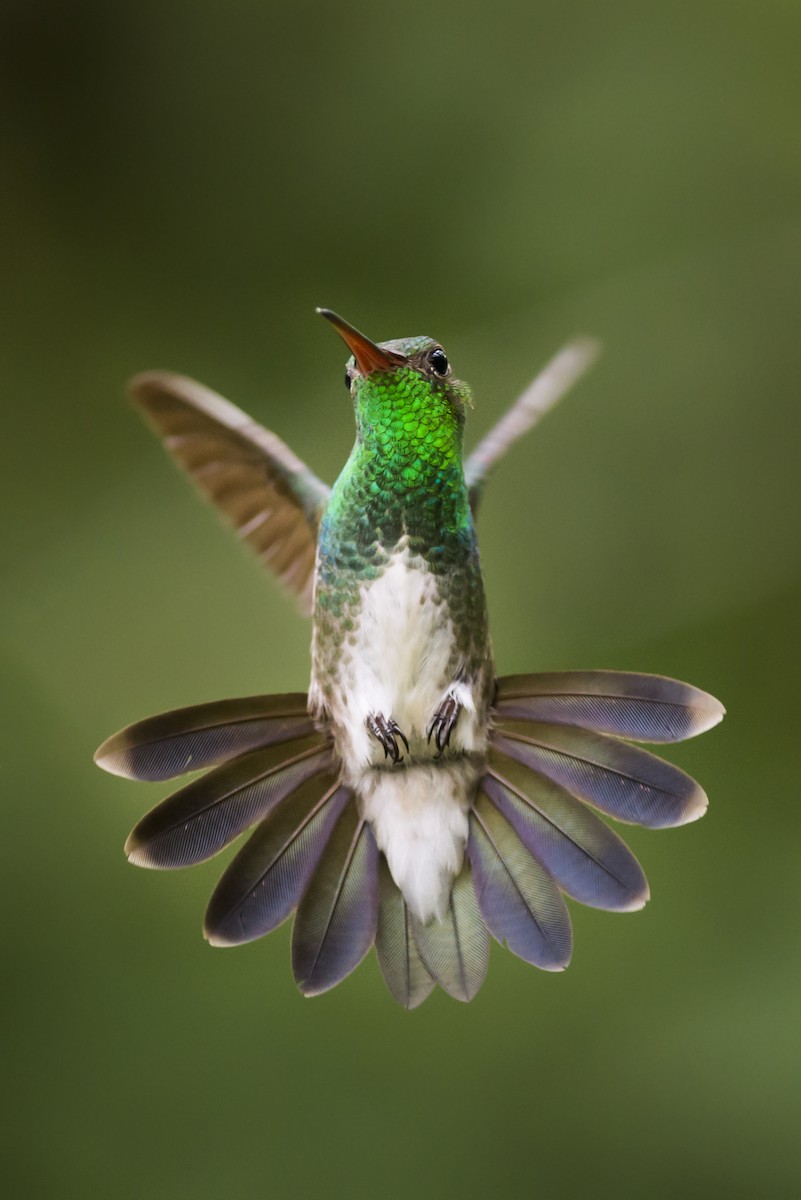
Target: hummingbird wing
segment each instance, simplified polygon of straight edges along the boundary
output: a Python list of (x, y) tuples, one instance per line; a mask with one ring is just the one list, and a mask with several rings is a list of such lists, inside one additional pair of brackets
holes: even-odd
[(556, 354), (467, 458), (464, 470), (472, 511), (476, 513), (484, 484), (490, 471), (516, 441), (531, 429), (581, 377), (597, 358), (600, 352), (600, 343), (590, 338), (581, 338), (569, 343)]
[(310, 614), (318, 525), (330, 491), (280, 439), (216, 393), (189, 378), (157, 370), (136, 376), (129, 384), (130, 396), (174, 459), (188, 472), (196, 486), (217, 506), (239, 534), (297, 598), (302, 612)]

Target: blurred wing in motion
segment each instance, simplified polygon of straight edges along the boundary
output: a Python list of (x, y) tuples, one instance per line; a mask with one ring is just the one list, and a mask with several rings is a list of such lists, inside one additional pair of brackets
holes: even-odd
[(482, 440), (465, 462), (465, 475), (472, 511), (476, 512), (486, 478), (491, 470), (516, 441), (536, 425), (540, 420), (582, 376), (594, 362), (600, 353), (600, 344), (591, 338), (580, 338), (564, 346), (535, 378), (510, 409)]
[(249, 418), (244, 412), (209, 389), (187, 377), (159, 371), (137, 375), (129, 385), (131, 397), (173, 458), (186, 470), (198, 488), (218, 507), (228, 521), (297, 598), (302, 612), (310, 614), (318, 524), (330, 491), (276, 435)]

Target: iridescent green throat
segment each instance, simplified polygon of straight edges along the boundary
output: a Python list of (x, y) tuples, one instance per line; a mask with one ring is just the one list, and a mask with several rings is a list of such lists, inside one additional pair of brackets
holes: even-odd
[(411, 367), (400, 367), (392, 372), (377, 372), (357, 380), (353, 390), (358, 437), (350, 457), (333, 490), (322, 526), (321, 555), (330, 567), (369, 573), (385, 563), (387, 554), (405, 537), (411, 553), (423, 557), (434, 570), (443, 570), (470, 557), (475, 541), (462, 465), (464, 402), (470, 397), (465, 385), (433, 382)]

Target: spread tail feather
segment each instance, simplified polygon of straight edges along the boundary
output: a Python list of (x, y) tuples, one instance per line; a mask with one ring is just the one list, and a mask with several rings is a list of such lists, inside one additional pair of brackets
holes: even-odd
[[(660, 676), (608, 671), (546, 673), (500, 678), (497, 683), (487, 771), (480, 783), (476, 813), (481, 812), (486, 799), (514, 830), (529, 854), (566, 895), (588, 905), (617, 912), (641, 908), (649, 899), (648, 883), (636, 858), (593, 809), (622, 821), (658, 828), (680, 825), (702, 816), (708, 801), (702, 788), (680, 769), (622, 739), (669, 743), (694, 736), (720, 722), (725, 710), (714, 697), (686, 683)], [(484, 911), (493, 934), (498, 934)]]
[(227, 761), (253, 749), (267, 747), (314, 733), (315, 725), (308, 712), (306, 693), (238, 698), (192, 706), (163, 713), (132, 724), (106, 740), (95, 753), (95, 762), (105, 771), (128, 778), (149, 781), (162, 781)]
[(382, 974), (393, 997), (407, 1010), (416, 1009), (430, 994), (435, 986), (435, 980), (426, 968), (414, 939), (411, 914), (398, 886), (393, 879), (385, 859), (382, 857), (380, 868), (380, 892), (378, 926), (376, 936), (376, 951)]
[[(702, 816), (708, 801), (700, 785), (676, 767), (622, 739), (669, 743), (691, 737), (719, 723), (726, 710), (713, 696), (680, 681), (658, 676), (606, 671), (549, 673), (501, 678), (497, 683), (487, 767), (471, 817), (470, 854), (483, 917), (494, 936), (530, 962), (545, 951), (523, 883), (533, 890), (542, 870), (563, 893), (587, 905), (614, 911), (640, 909), (650, 896), (642, 868), (621, 839), (592, 810), (596, 809), (618, 820), (658, 828), (680, 825)], [(530, 857), (528, 869), (520, 870), (520, 845)]]
[(487, 972), (489, 956), (489, 936), (479, 908), (469, 864), (465, 864), (452, 886), (447, 910), (443, 919), (424, 924), (412, 916), (413, 936), (424, 966), (440, 986), (455, 999), (465, 1002), (470, 1001), (481, 987)]
[(332, 761), (329, 742), (323, 734), (315, 734), (300, 740), (252, 751), (210, 771), (173, 794), (145, 815), (133, 829), (126, 842), (125, 851), (130, 861), (139, 866), (163, 869), (190, 866), (212, 857), (247, 829), (261, 820), (307, 779), (329, 768)]
[(471, 815), (468, 850), (479, 907), (487, 927), (496, 939), (526, 961), (546, 970), (563, 970), (570, 960), (572, 945), (571, 923), (561, 892), (547, 871), (535, 861), (515, 831), (485, 794), (478, 797)]
[(358, 814), (355, 803), (346, 805), (323, 851), (319, 864), (299, 905), (292, 936), (292, 968), (297, 983), (304, 995), (313, 996), (334, 987), (355, 969), (373, 945), (378, 919), (378, 879), (379, 853), (370, 826)]
[(705, 792), (696, 782), (678, 768), (650, 753), (620, 740), (583, 729), (530, 722), (522, 723), (496, 722), (492, 743), (495, 748), (619, 821), (657, 828), (676, 826), (698, 819), (705, 812), (708, 802)]
[(232, 861), (220, 879), (208, 905), (204, 926), (205, 937), (214, 946), (230, 946), (254, 940), (267, 934), (283, 922), (297, 907), (321, 858), (334, 827), (345, 807), (352, 799), (352, 792), (340, 785), (337, 771), (329, 771), (309, 779), (263, 821)]
[(643, 742), (660, 743), (676, 742), (695, 736), (719, 724), (726, 710), (713, 696), (686, 683), (664, 676), (602, 670), (590, 671), (547, 672), (503, 677), (498, 680), (494, 708), (499, 718), (569, 725)]
[(621, 839), (583, 803), (562, 787), (494, 749), (490, 751), (489, 770), (482, 780), (481, 791), (514, 829), (528, 852), (566, 894), (586, 905), (612, 911), (625, 911), (643, 907), (649, 896), (647, 881), (637, 861)]

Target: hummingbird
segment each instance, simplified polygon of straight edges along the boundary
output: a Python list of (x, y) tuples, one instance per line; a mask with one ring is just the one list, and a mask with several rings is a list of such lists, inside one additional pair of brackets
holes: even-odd
[(282, 441), (223, 398), (189, 378), (164, 372), (139, 374), (129, 385), (133, 401), (173, 457), (313, 618), (309, 692), (230, 699), (183, 708), (139, 721), (106, 740), (94, 755), (99, 767), (123, 777), (159, 782), (203, 771), (142, 817), (125, 843), (129, 861), (145, 868), (179, 868), (209, 859), (250, 829), (250, 837), (226, 867), (206, 909), (204, 932), (212, 946), (232, 946), (262, 937), (294, 914), (291, 969), (303, 995), (319, 995), (341, 982), (373, 948), (392, 997), (411, 1010), (438, 986), (461, 1002), (473, 999), (486, 975), (491, 937), (542, 970), (562, 971), (572, 956), (572, 933), (566, 898), (613, 912), (640, 909), (650, 896), (639, 862), (603, 817), (660, 829), (700, 818), (708, 803), (702, 788), (679, 768), (634, 744), (678, 742), (717, 725), (725, 710), (713, 696), (686, 683), (656, 675), (596, 670), (496, 676), (475, 523), (486, 478), (497, 462), (579, 378), (597, 355), (596, 343), (581, 338), (561, 350), (471, 454), (463, 455), (463, 431), (472, 396), (438, 341), (422, 336), (375, 343), (331, 310), (319, 309), (351, 351), (344, 376), (357, 423), (353, 451), (330, 489)]

